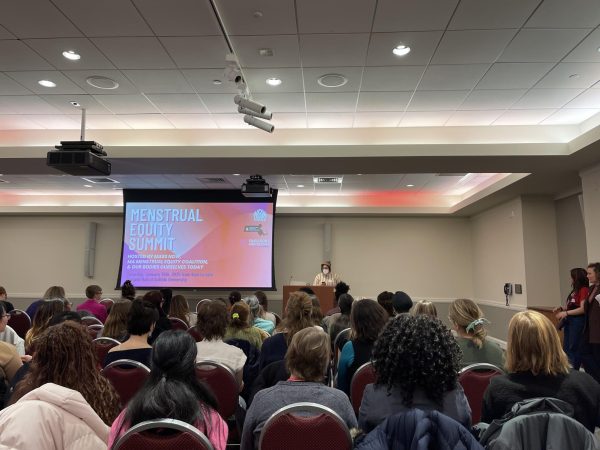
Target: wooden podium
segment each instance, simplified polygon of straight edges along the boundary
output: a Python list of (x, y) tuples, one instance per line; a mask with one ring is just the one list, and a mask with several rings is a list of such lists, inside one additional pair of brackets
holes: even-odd
[[(324, 314), (334, 307), (334, 292), (335, 288), (332, 286), (306, 286), (311, 288), (319, 299), (322, 313)], [(297, 291), (301, 288), (305, 286), (291, 285), (283, 285), (283, 304), (282, 315), (285, 315), (285, 312), (288, 299), (291, 293)]]
[[(548, 318), (553, 324), (556, 328), (558, 325), (558, 321), (555, 316), (555, 313), (553, 313), (553, 307), (541, 306), (528, 306), (526, 309), (536, 311), (542, 314)], [(564, 334), (563, 330), (558, 330), (559, 336), (562, 344), (564, 338)]]

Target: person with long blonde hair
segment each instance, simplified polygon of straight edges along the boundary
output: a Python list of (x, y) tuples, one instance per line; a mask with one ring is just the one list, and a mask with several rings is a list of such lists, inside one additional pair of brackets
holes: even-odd
[(41, 303), (32, 322), (32, 327), (27, 332), (25, 336), (25, 349), (27, 354), (31, 354), (36, 340), (47, 327), (50, 320), (55, 314), (65, 311), (65, 306), (63, 300), (48, 300)]
[(487, 333), (484, 325), (489, 322), (484, 316), (482, 311), (476, 303), (469, 299), (457, 299), (450, 304), (448, 318), (452, 327), (456, 334), (456, 339), (462, 351), (462, 361), (460, 365), (464, 367), (476, 363), (487, 363), (502, 367), (504, 363), (502, 350), (499, 345), (486, 339)]
[(102, 337), (108, 337), (123, 342), (127, 337), (127, 330), (128, 316), (132, 303), (130, 300), (119, 300), (114, 303), (107, 317), (102, 333)]
[(196, 314), (190, 312), (189, 305), (187, 300), (185, 296), (181, 295), (176, 295), (172, 297), (169, 307), (168, 316), (177, 318), (185, 322), (188, 327), (195, 326), (197, 321), (197, 317)]
[(574, 418), (593, 432), (596, 426), (600, 425), (598, 414), (600, 410), (600, 385), (587, 373), (571, 370), (567, 357), (562, 348), (556, 327), (543, 315), (535, 311), (523, 311), (514, 315), (509, 324), (506, 360), (507, 375), (496, 376), (492, 379), (485, 393), (482, 408), (482, 421), (489, 423), (495, 419), (500, 419), (509, 411), (515, 403), (528, 399), (542, 397), (550, 397), (562, 400), (570, 404), (574, 410)]

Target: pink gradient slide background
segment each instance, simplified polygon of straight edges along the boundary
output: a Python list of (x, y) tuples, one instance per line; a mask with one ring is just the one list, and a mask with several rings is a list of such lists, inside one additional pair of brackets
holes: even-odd
[[(124, 232), (121, 283), (128, 279), (137, 287), (197, 287), (208, 288), (231, 287), (272, 287), (273, 203), (129, 203), (127, 204)], [(202, 222), (147, 221), (133, 221), (133, 209), (198, 209)], [(142, 236), (152, 241), (155, 237), (173, 237), (171, 249), (152, 248), (153, 245), (136, 247), (139, 238), (130, 226), (137, 224), (172, 224), (171, 233), (161, 235), (152, 233)]]

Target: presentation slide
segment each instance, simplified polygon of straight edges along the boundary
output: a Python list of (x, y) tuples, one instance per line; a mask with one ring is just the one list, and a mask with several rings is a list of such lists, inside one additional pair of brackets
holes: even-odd
[(163, 287), (180, 288), (271, 288), (273, 281), (273, 220), (274, 202), (126, 202), (122, 257), (119, 285), (129, 279), (136, 287), (155, 288)]

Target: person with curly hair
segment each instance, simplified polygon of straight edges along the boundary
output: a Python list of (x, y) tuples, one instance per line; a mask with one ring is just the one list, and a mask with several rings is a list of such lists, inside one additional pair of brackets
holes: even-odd
[(463, 390), (457, 380), (461, 357), (460, 349), (450, 330), (437, 319), (427, 315), (400, 314), (389, 321), (379, 336), (373, 351), (373, 364), (377, 377), (377, 383), (367, 385), (359, 411), (359, 427), (368, 433), (389, 416), (415, 408), (427, 411), (436, 410), (457, 421), (467, 428), (471, 427), (471, 410)]

